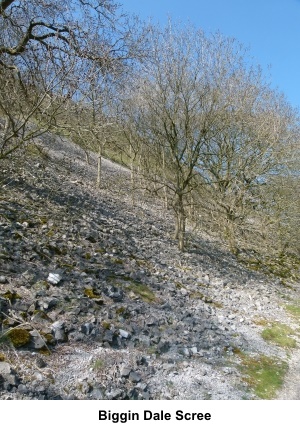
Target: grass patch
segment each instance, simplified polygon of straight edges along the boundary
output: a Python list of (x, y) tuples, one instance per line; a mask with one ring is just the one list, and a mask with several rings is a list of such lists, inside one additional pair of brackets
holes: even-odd
[(101, 359), (97, 359), (93, 362), (92, 367), (94, 371), (96, 371), (104, 369), (106, 366), (105, 361)]
[(295, 319), (299, 322), (300, 322), (300, 305), (297, 303), (293, 304), (285, 305), (285, 308), (288, 313)]
[(262, 399), (273, 399), (275, 396), (278, 389), (283, 385), (284, 377), (287, 371), (288, 367), (287, 363), (278, 359), (262, 355), (255, 357), (249, 357), (244, 355), (240, 358), (242, 359), (241, 370), (245, 376), (243, 379), (254, 391), (256, 395)]
[(148, 303), (150, 303), (156, 301), (156, 297), (152, 290), (148, 287), (145, 285), (135, 281), (126, 286), (126, 288), (134, 293), (138, 296), (144, 301)]
[(256, 319), (254, 321), (253, 319), (253, 323), (256, 325), (261, 326), (267, 326), (269, 324), (268, 320), (264, 319)]
[(288, 326), (284, 324), (276, 323), (272, 323), (270, 327), (264, 329), (261, 334), (264, 340), (270, 341), (271, 342), (281, 347), (288, 348), (292, 348), (296, 347), (296, 340), (289, 336), (295, 334), (295, 331)]

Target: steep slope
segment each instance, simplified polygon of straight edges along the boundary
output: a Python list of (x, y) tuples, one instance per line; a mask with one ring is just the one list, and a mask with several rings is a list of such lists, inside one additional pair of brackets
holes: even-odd
[(284, 301), (299, 298), (298, 288), (286, 290), (276, 279), (268, 279), (243, 267), (221, 245), (202, 237), (191, 237), (189, 251), (181, 254), (172, 238), (172, 214), (164, 210), (159, 201), (139, 193), (133, 206), (130, 194), (130, 171), (107, 160), (103, 162), (103, 189), (95, 190), (96, 160), (92, 155), (90, 165), (85, 164), (83, 152), (69, 141), (53, 136), (46, 136), (40, 144), (47, 150), (43, 157), (35, 150), (19, 159), (7, 161), (1, 173), (0, 236), (0, 307), (2, 326), (7, 338), (2, 337), (2, 363), (0, 367), (0, 398), (139, 399), (246, 399), (257, 398), (241, 371), (242, 354), (253, 356), (267, 355), (287, 361), (289, 351), (263, 340), (261, 336), (262, 327), (257, 321), (276, 321), (298, 327), (284, 311)]

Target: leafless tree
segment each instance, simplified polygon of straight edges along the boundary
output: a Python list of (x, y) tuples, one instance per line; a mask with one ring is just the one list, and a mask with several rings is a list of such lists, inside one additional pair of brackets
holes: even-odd
[[(80, 72), (90, 69), (90, 64), (96, 65), (100, 73), (115, 73), (139, 55), (140, 39), (143, 32), (133, 31), (133, 23), (121, 13), (118, 5), (112, 0), (67, 0), (63, 2), (55, 0), (50, 2), (33, 0), (17, 1), (19, 0), (8, 1), (2, 0), (0, 4), (0, 66), (2, 90), (1, 118), (3, 131), (1, 137), (2, 157), (6, 156), (34, 136), (43, 133), (51, 126), (63, 125), (57, 113), (62, 113), (62, 105), (70, 106), (69, 100), (78, 101), (79, 92), (86, 88), (85, 75)], [(9, 93), (13, 85), (15, 99), (10, 100)], [(28, 124), (34, 122), (34, 132), (28, 130)], [(67, 117), (66, 113), (62, 116), (65, 121)]]
[(220, 108), (224, 106), (223, 96), (218, 89), (219, 80), (227, 79), (229, 74), (234, 72), (236, 62), (241, 63), (241, 54), (234, 41), (222, 38), (219, 34), (210, 38), (205, 36), (203, 32), (192, 28), (186, 29), (175, 28), (171, 23), (163, 32), (153, 28), (151, 43), (151, 54), (148, 62), (131, 90), (135, 110), (131, 112), (131, 123), (134, 122), (137, 137), (148, 149), (148, 159), (151, 163), (146, 171), (147, 180), (154, 182), (169, 190), (170, 200), (175, 216), (175, 236), (178, 241), (179, 249), (184, 250), (187, 197), (197, 183), (196, 178), (203, 173), (203, 154), (207, 143), (213, 138)]

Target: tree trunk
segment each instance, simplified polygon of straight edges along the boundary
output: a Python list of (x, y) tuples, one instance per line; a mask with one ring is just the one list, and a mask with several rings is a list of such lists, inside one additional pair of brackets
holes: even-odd
[(184, 251), (185, 245), (185, 237), (186, 217), (184, 208), (183, 197), (181, 194), (177, 196), (177, 201), (174, 208), (176, 217), (175, 220), (175, 228), (174, 237), (178, 242), (178, 247), (180, 251)]
[(226, 212), (226, 218), (224, 232), (225, 230), (225, 237), (229, 246), (231, 252), (236, 256), (239, 254), (239, 250), (236, 242), (236, 238), (234, 222), (234, 215), (231, 209), (227, 209)]
[(162, 156), (163, 171), (164, 179), (163, 193), (164, 195), (164, 205), (165, 209), (168, 209), (168, 197), (166, 183), (167, 180), (166, 175), (165, 155), (165, 152), (163, 149)]
[(130, 165), (131, 183), (131, 191), (132, 205), (135, 206), (135, 182), (136, 178), (135, 177), (135, 168), (134, 163), (133, 152), (131, 146), (130, 147)]
[(99, 143), (98, 152), (97, 169), (97, 180), (96, 184), (97, 188), (101, 189), (101, 184), (102, 166), (102, 143)]

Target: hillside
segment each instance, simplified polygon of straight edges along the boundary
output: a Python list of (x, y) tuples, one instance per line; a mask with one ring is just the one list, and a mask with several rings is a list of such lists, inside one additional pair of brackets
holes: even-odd
[[(16, 160), (6, 160), (0, 176), (0, 307), (2, 326), (0, 361), (0, 399), (246, 399), (283, 397), (300, 399), (296, 387), (290, 389), (289, 380), (295, 385), (295, 377), (288, 372), (286, 363), (291, 360), (291, 369), (296, 375), (299, 320), (299, 285), (286, 287), (276, 278), (268, 278), (244, 267), (219, 243), (205, 236), (190, 235), (188, 252), (180, 253), (172, 237), (173, 227), (172, 213), (164, 209), (162, 204), (153, 197), (138, 192), (134, 206), (130, 194), (130, 171), (107, 160), (103, 161), (103, 189), (95, 190), (96, 160), (92, 155), (91, 165), (86, 165), (83, 152), (69, 141), (48, 135), (38, 144), (46, 149), (41, 153), (33, 147)], [(264, 393), (257, 376), (266, 363), (277, 375), (287, 373), (286, 392), (276, 393), (277, 383)], [(279, 345), (278, 336), (272, 339), (272, 329), (283, 330), (286, 343)], [(266, 329), (271, 330), (271, 341), (267, 340)], [(256, 375), (249, 373), (256, 366)]]

